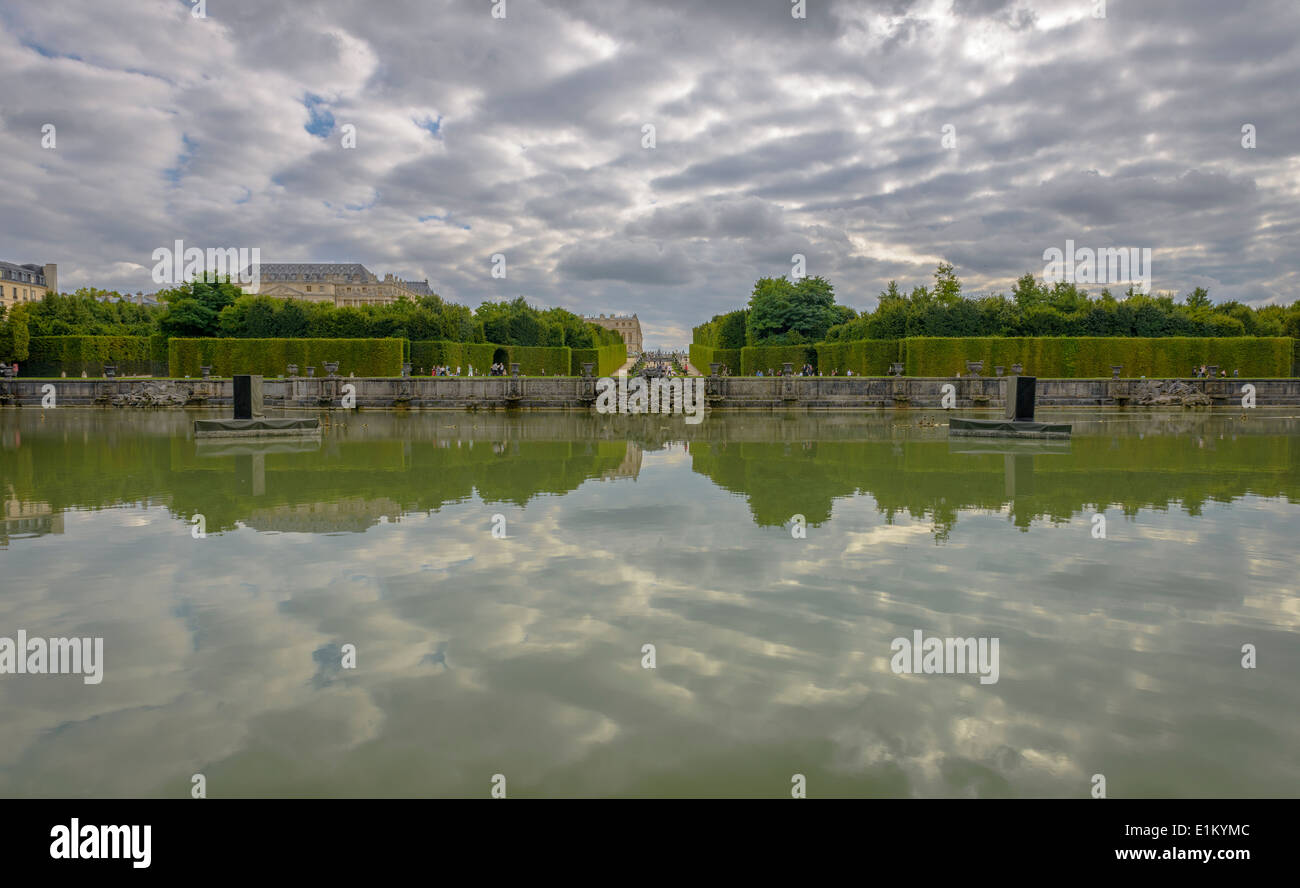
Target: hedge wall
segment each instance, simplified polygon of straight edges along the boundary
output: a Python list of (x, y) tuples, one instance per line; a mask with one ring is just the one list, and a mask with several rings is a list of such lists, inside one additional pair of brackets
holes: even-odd
[(169, 374), (175, 378), (184, 376), (197, 377), (201, 375), (200, 366), (210, 365), (214, 376), (228, 376), (244, 373), (259, 374), (271, 378), (285, 375), (288, 363), (298, 364), (300, 373), (305, 375), (307, 366), (315, 366), (317, 376), (325, 376), (324, 364), (326, 360), (339, 362), (339, 375), (400, 377), (403, 351), (403, 339), (330, 339), (284, 338), (269, 339), (211, 338), (190, 339), (174, 338), (169, 341)]
[(591, 362), (596, 364), (595, 373), (596, 377), (612, 376), (627, 360), (626, 344), (618, 344), (589, 349), (572, 349), (570, 373), (575, 376), (581, 376), (583, 362)]
[(520, 366), (520, 374), (526, 376), (553, 375), (568, 375), (572, 363), (571, 348), (564, 346), (500, 346), (508, 351), (507, 373), (509, 362), (518, 362)]
[(708, 346), (691, 344), (689, 354), (690, 363), (702, 374), (706, 376), (710, 374), (710, 362), (717, 362), (726, 366), (730, 374), (739, 375), (741, 371), (742, 359), (741, 348), (732, 349), (714, 348)]
[(1112, 364), (1123, 364), (1123, 377), (1188, 377), (1202, 364), (1217, 364), (1229, 373), (1236, 369), (1244, 377), (1282, 377), (1290, 375), (1293, 343), (1285, 338), (1229, 337), (1173, 337), (1145, 338), (1095, 337), (1015, 337), (934, 338), (914, 337), (904, 341), (906, 372), (910, 376), (951, 376), (966, 372), (966, 360), (983, 360), (986, 376), (998, 365), (1022, 364), (1024, 374), (1048, 378), (1109, 378)]
[(151, 375), (159, 377), (169, 376), (169, 354), (168, 349), (169, 338), (166, 334), (156, 333), (149, 336)]
[(778, 375), (782, 372), (782, 363), (792, 362), (796, 375), (805, 363), (811, 363), (816, 371), (818, 364), (817, 349), (810, 345), (795, 345), (793, 346), (747, 346), (740, 350), (741, 354), (740, 367), (742, 376), (754, 376), (760, 369), (766, 376), (769, 369)]
[(151, 376), (150, 337), (104, 336), (50, 336), (30, 338), (28, 359), (20, 364), (20, 372), (27, 377), (58, 377), (66, 371), (67, 376), (79, 378), (83, 371), (90, 377), (102, 377), (104, 364), (116, 364), (118, 376)]
[[(467, 376), (471, 365), (476, 375), (487, 375), (499, 349), (504, 352), (507, 371), (511, 362), (520, 362), (520, 374), (538, 376), (544, 371), (547, 376), (570, 374), (572, 364), (571, 349), (567, 347), (541, 347), (505, 346), (489, 343), (464, 343), (439, 340), (411, 341), (409, 348), (409, 361), (413, 366), (413, 373), (428, 375), (434, 366), (449, 366), (454, 371), (459, 366), (462, 375)], [(603, 347), (620, 350), (625, 354), (625, 345)]]
[(850, 369), (855, 375), (886, 376), (889, 372), (890, 364), (901, 360), (904, 349), (903, 340), (858, 340), (846, 342), (820, 343), (816, 347), (819, 359), (818, 364), (823, 374), (828, 376), (835, 372), (842, 377)]

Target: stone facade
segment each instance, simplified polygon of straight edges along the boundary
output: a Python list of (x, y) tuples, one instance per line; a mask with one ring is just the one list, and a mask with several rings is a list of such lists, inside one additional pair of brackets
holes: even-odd
[(389, 273), (381, 279), (360, 263), (262, 263), (259, 267), (259, 283), (255, 286), (244, 286), (246, 292), (281, 298), (292, 298), (315, 302), (329, 302), (338, 307), (389, 304), (404, 296), (413, 300), (432, 293), (428, 281), (404, 281)]
[(7, 308), (16, 304), (39, 301), (48, 292), (58, 293), (57, 272), (57, 265), (18, 264), (0, 261), (0, 304)]
[(641, 329), (636, 313), (629, 316), (621, 316), (601, 314), (597, 317), (585, 317), (586, 321), (608, 329), (616, 330), (622, 335), (629, 357), (638, 355), (643, 351)]

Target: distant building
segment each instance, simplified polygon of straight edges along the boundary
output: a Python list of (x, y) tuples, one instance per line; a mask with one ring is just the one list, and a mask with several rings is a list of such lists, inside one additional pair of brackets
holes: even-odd
[(607, 316), (603, 313), (598, 317), (586, 317), (585, 320), (607, 329), (615, 330), (622, 334), (629, 355), (638, 355), (642, 350), (642, 333), (637, 316), (634, 312), (631, 316)]
[(427, 281), (404, 281), (389, 273), (381, 279), (360, 263), (261, 263), (258, 270), (259, 284), (253, 286), (243, 285), (246, 292), (281, 298), (290, 298), (316, 302), (330, 302), (337, 306), (355, 306), (389, 304), (404, 296), (413, 300), (433, 293)]
[(57, 293), (57, 265), (18, 264), (0, 261), (0, 305), (7, 307), (20, 303), (38, 301), (48, 292)]

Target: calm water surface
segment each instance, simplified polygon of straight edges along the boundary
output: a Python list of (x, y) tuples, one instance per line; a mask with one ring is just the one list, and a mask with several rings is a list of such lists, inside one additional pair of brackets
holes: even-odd
[[(79, 676), (0, 675), (0, 796), (188, 796), (193, 773), (207, 776), (209, 796), (487, 796), (493, 774), (505, 774), (510, 796), (789, 795), (792, 774), (807, 775), (809, 796), (1088, 796), (1092, 774), (1105, 774), (1109, 796), (1300, 796), (1300, 607), (1296, 575), (1300, 517), (1300, 420), (1290, 411), (1140, 413), (1052, 411), (1076, 426), (1068, 445), (948, 439), (941, 414), (921, 411), (856, 414), (712, 414), (698, 427), (676, 419), (540, 413), (338, 413), (319, 444), (197, 444), (185, 411), (0, 410), (0, 636), (102, 636), (106, 652), (103, 684), (86, 686)], [(894, 675), (890, 641), (919, 629), (929, 635), (1000, 638), (1000, 681), (984, 686), (975, 675)], [(1256, 645), (1259, 668), (1242, 669), (1242, 645)], [(342, 645), (356, 645), (357, 668), (340, 668)], [(807, 539), (791, 538), (793, 515), (807, 519)], [(642, 668), (644, 644), (655, 644), (657, 669)], [(190, 533), (201, 514), (207, 538)]]

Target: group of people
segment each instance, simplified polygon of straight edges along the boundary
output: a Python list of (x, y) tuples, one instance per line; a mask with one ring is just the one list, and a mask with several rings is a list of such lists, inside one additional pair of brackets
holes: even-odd
[[(805, 364), (801, 369), (797, 375), (808, 377), (821, 377), (825, 375), (819, 370), (814, 369), (811, 364)], [(769, 376), (777, 376), (773, 368), (769, 368), (765, 374), (761, 369), (754, 372), (757, 377)], [(838, 369), (834, 369), (829, 375), (834, 376), (840, 375)], [(854, 376), (853, 370), (847, 370), (844, 375), (849, 376)], [(725, 373), (722, 375), (729, 375)]]
[[(1198, 368), (1194, 368), (1194, 377), (1199, 378), (1213, 378), (1213, 375), (1210, 369), (1207, 365), (1202, 365)], [(1232, 375), (1234, 377), (1239, 377), (1239, 369), (1234, 369)], [(1225, 369), (1221, 375), (1226, 377), (1227, 374)]]

